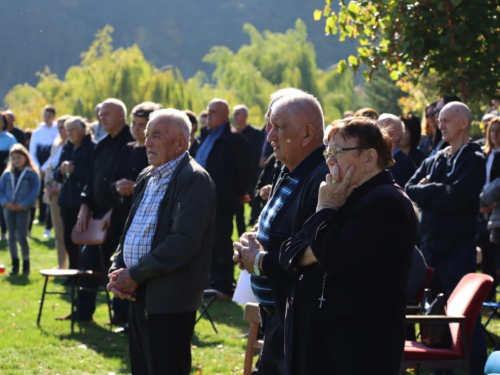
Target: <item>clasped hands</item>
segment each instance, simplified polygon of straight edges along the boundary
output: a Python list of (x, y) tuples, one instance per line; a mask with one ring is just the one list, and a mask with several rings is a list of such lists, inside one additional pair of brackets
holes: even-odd
[(136, 301), (136, 290), (138, 285), (131, 277), (128, 269), (122, 268), (112, 272), (108, 276), (110, 281), (107, 285), (107, 290), (112, 293), (117, 297), (123, 299), (127, 299), (132, 301)]
[(6, 208), (11, 211), (16, 212), (21, 211), (24, 209), (22, 205), (21, 204), (17, 202), (14, 202), (10, 201), (12, 202), (8, 202), (3, 206)]
[(246, 270), (250, 273), (254, 273), (254, 264), (257, 253), (264, 251), (261, 245), (256, 238), (256, 234), (251, 232), (246, 232), (240, 237), (238, 241), (233, 243), (234, 249), (233, 261), (238, 264), (238, 267), (242, 270)]
[(351, 165), (347, 170), (342, 180), (340, 182), (340, 172), (338, 164), (335, 164), (330, 170), (330, 174), (326, 175), (326, 180), (320, 184), (318, 199), (318, 203), (316, 211), (319, 211), (326, 208), (333, 209), (336, 211), (340, 209), (345, 203), (347, 199), (358, 186), (359, 185), (350, 185), (352, 174), (354, 173), (355, 167)]

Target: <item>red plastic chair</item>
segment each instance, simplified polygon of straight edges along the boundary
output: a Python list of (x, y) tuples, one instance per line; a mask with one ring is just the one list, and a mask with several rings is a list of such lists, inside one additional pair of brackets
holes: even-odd
[(407, 323), (449, 323), (452, 337), (452, 343), (450, 348), (442, 349), (429, 348), (420, 342), (414, 341), (406, 341), (401, 370), (409, 368), (415, 368), (415, 374), (419, 374), (420, 368), (440, 369), (453, 368), (464, 368), (469, 375), (469, 363), (471, 340), (474, 325), (482, 305), (486, 298), (493, 284), (492, 277), (482, 274), (471, 273), (464, 276), (448, 299), (447, 304), (447, 316), (406, 316)]

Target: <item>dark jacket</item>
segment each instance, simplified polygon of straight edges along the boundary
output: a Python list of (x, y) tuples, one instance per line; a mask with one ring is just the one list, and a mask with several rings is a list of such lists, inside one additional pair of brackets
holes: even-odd
[(249, 143), (251, 152), (252, 168), (254, 172), (254, 175), (252, 179), (253, 184), (250, 186), (250, 190), (254, 188), (257, 181), (258, 175), (256, 175), (258, 172), (263, 142), (264, 140), (263, 133), (258, 129), (251, 125), (249, 125), (239, 134), (243, 135), (248, 142)]
[[(174, 172), (159, 208), (158, 217), (150, 252), (142, 257), (137, 264), (129, 269), (131, 278), (140, 285), (146, 285), (146, 307), (148, 312), (154, 314), (162, 314), (194, 311), (201, 305), (204, 288), (208, 280), (211, 247), (213, 238), (215, 215), (215, 187), (208, 173), (187, 153)], [(125, 267), (122, 250), (125, 237), (140, 203), (150, 177), (151, 167), (147, 167), (139, 176), (134, 190), (133, 205), (112, 266), (110, 271)]]
[[(91, 162), (91, 157), (95, 146), (94, 142), (89, 134), (84, 137), (80, 146), (74, 150), (74, 145), (69, 141), (64, 145), (58, 165), (58, 167), (53, 171), (54, 179), (62, 184), (58, 200), (59, 206), (67, 208), (78, 208), (81, 204), (81, 192), (86, 184)], [(73, 161), (73, 172), (67, 177), (62, 174), (60, 170), (60, 164), (65, 161)]]
[(241, 199), (247, 192), (247, 188), (253, 175), (250, 146), (244, 137), (240, 134), (232, 132), (229, 123), (220, 126), (225, 127), (220, 137), (215, 141), (208, 158), (206, 168), (216, 186), (217, 196), (217, 216), (234, 215)]
[(112, 208), (115, 188), (112, 176), (118, 162), (118, 157), (121, 150), (127, 143), (135, 141), (131, 135), (129, 126), (125, 125), (123, 129), (114, 137), (108, 134), (101, 140), (97, 144), (92, 155), (90, 167), (86, 186), (84, 188), (81, 195), (82, 199), (82, 203), (88, 204), (92, 212), (106, 212)]
[[(117, 160), (117, 164), (112, 177), (112, 181), (118, 181), (122, 179), (127, 179), (135, 182), (142, 170), (149, 166), (145, 147), (137, 147), (137, 142), (130, 142), (122, 148)], [(114, 187), (113, 192), (114, 199), (110, 227), (112, 227), (112, 231), (118, 235), (117, 242), (121, 236), (128, 215), (132, 206), (132, 195), (128, 196), (121, 196)]]
[[(317, 204), (319, 187), (329, 172), (323, 154), (325, 147), (321, 146), (300, 163), (292, 173), (301, 180), (292, 193), (286, 200), (271, 224), (270, 230), (268, 252), (264, 257), (262, 266), (264, 273), (267, 277), (272, 289), (276, 312), (281, 322), (284, 322), (286, 300), (295, 279), (281, 268), (279, 262), (279, 252), (282, 245), (287, 239), (293, 236), (302, 229), (304, 222), (315, 212)], [(273, 182), (273, 190), (275, 185)]]
[[(282, 246), (280, 263), (296, 280), (293, 290), (288, 300), (285, 327), (285, 374), (342, 374), (397, 375), (403, 353), (405, 333), (406, 290), (416, 234), (416, 218), (411, 201), (399, 186), (395, 184), (389, 171), (383, 171), (356, 188), (340, 210), (324, 209), (314, 214), (304, 225), (304, 229)], [(318, 262), (305, 267), (298, 265), (306, 246), (310, 246)]]
[[(426, 159), (407, 184), (405, 188), (408, 195), (422, 209), (421, 222), (421, 232), (422, 242), (428, 242), (428, 248), (433, 248), (432, 242), (443, 249), (446, 243), (451, 244), (455, 242), (474, 241), (476, 229), (476, 219), (479, 209), (479, 196), (485, 181), (485, 160), (479, 145), (471, 142), (465, 145), (453, 155), (448, 154), (447, 149), (438, 152), (434, 157)], [(418, 184), (425, 176), (431, 181), (427, 184)]]
[(404, 189), (405, 186), (408, 181), (414, 174), (416, 170), (415, 164), (410, 157), (403, 152), (404, 151), (399, 150), (394, 156), (395, 164), (387, 169), (391, 171), (393, 178), (398, 185)]

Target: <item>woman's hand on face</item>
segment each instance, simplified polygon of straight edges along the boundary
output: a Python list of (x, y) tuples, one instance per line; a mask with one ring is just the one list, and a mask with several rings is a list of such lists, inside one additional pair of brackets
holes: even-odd
[(326, 176), (326, 181), (321, 183), (319, 190), (318, 203), (316, 211), (318, 211), (327, 208), (338, 210), (344, 205), (347, 199), (358, 186), (356, 185), (350, 185), (350, 181), (355, 167), (351, 165), (348, 169), (342, 181), (339, 181), (340, 176), (338, 164), (335, 164), (332, 169), (332, 173)]

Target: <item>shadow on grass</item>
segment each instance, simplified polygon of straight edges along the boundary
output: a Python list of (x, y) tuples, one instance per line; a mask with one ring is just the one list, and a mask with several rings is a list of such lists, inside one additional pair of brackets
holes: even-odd
[(27, 285), (31, 284), (31, 279), (30, 281), (29, 275), (19, 274), (17, 275), (11, 275), (7, 276), (6, 280), (12, 285), (21, 286)]
[(62, 321), (61, 324), (68, 324), (68, 332), (57, 335), (41, 326), (39, 328), (43, 335), (56, 337), (60, 340), (69, 342), (74, 341), (79, 342), (78, 347), (92, 350), (103, 357), (119, 359), (121, 364), (119, 373), (131, 373), (130, 364), (128, 342), (128, 335), (115, 333), (107, 328), (94, 322), (76, 322), (74, 334), (70, 332), (70, 320)]
[(226, 325), (244, 330), (248, 330), (248, 323), (243, 321), (244, 306), (238, 304), (233, 302), (214, 302), (208, 311), (214, 322), (217, 328), (217, 324)]
[(36, 243), (37, 244), (45, 246), (47, 249), (48, 250), (56, 250), (55, 244), (55, 240), (54, 238), (48, 239), (41, 238), (43, 239), (41, 239), (37, 237), (33, 237), (32, 236), (31, 241)]

